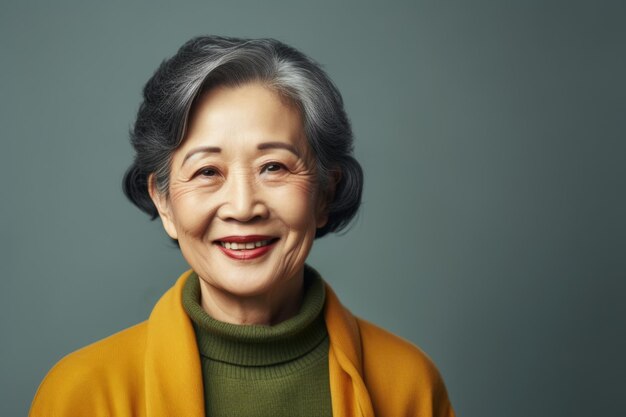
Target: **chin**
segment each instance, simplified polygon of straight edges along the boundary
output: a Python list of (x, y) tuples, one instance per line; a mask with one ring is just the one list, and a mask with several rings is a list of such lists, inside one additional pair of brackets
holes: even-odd
[(227, 276), (213, 276), (211, 280), (206, 280), (207, 284), (218, 290), (240, 298), (258, 297), (269, 294), (276, 291), (290, 286), (290, 280), (281, 279), (273, 276), (269, 276), (244, 269), (239, 271), (233, 271)]

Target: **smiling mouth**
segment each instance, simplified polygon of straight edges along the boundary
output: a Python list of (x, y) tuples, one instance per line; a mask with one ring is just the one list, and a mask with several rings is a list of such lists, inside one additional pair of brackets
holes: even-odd
[(217, 241), (218, 244), (227, 249), (238, 251), (245, 250), (249, 250), (262, 247), (267, 246), (273, 243), (279, 239), (274, 238), (272, 239), (268, 239), (256, 241), (248, 242), (237, 242), (221, 241)]
[(231, 236), (223, 238), (214, 242), (221, 251), (224, 254), (230, 258), (239, 261), (248, 261), (260, 258), (269, 253), (274, 247), (279, 238), (259, 235), (251, 235), (247, 236)]

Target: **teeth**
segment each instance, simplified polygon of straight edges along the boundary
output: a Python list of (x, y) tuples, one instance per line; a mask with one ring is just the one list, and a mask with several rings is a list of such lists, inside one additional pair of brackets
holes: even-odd
[(219, 242), (222, 246), (228, 249), (235, 250), (242, 250), (246, 249), (247, 250), (256, 248), (268, 245), (271, 240), (269, 239), (261, 241), (253, 242), (242, 243), (230, 242)]

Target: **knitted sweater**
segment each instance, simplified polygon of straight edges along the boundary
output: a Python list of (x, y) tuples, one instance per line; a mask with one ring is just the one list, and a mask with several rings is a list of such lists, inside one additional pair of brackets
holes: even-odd
[(289, 417), (298, 416), (323, 417), (332, 415), (328, 371), (328, 336), (322, 313), (325, 295), (323, 282), (315, 275), (305, 275), (305, 294), (299, 311), (297, 315), (275, 326), (247, 325), (236, 325), (218, 321), (209, 316), (201, 307), (199, 277), (193, 273), (186, 282), (182, 296), (183, 305), (193, 322), (201, 358), (204, 393), (205, 412), (207, 417), (235, 416), (258, 417), (264, 416)]

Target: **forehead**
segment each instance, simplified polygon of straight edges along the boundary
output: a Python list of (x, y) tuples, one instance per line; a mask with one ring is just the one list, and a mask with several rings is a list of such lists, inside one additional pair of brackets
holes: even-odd
[(307, 145), (301, 113), (298, 107), (285, 97), (259, 83), (249, 83), (239, 86), (216, 86), (202, 93), (195, 101), (188, 118), (187, 129), (182, 148), (201, 145), (208, 146), (239, 146), (248, 143), (256, 144), (260, 141), (279, 141), (289, 143), (304, 151)]

